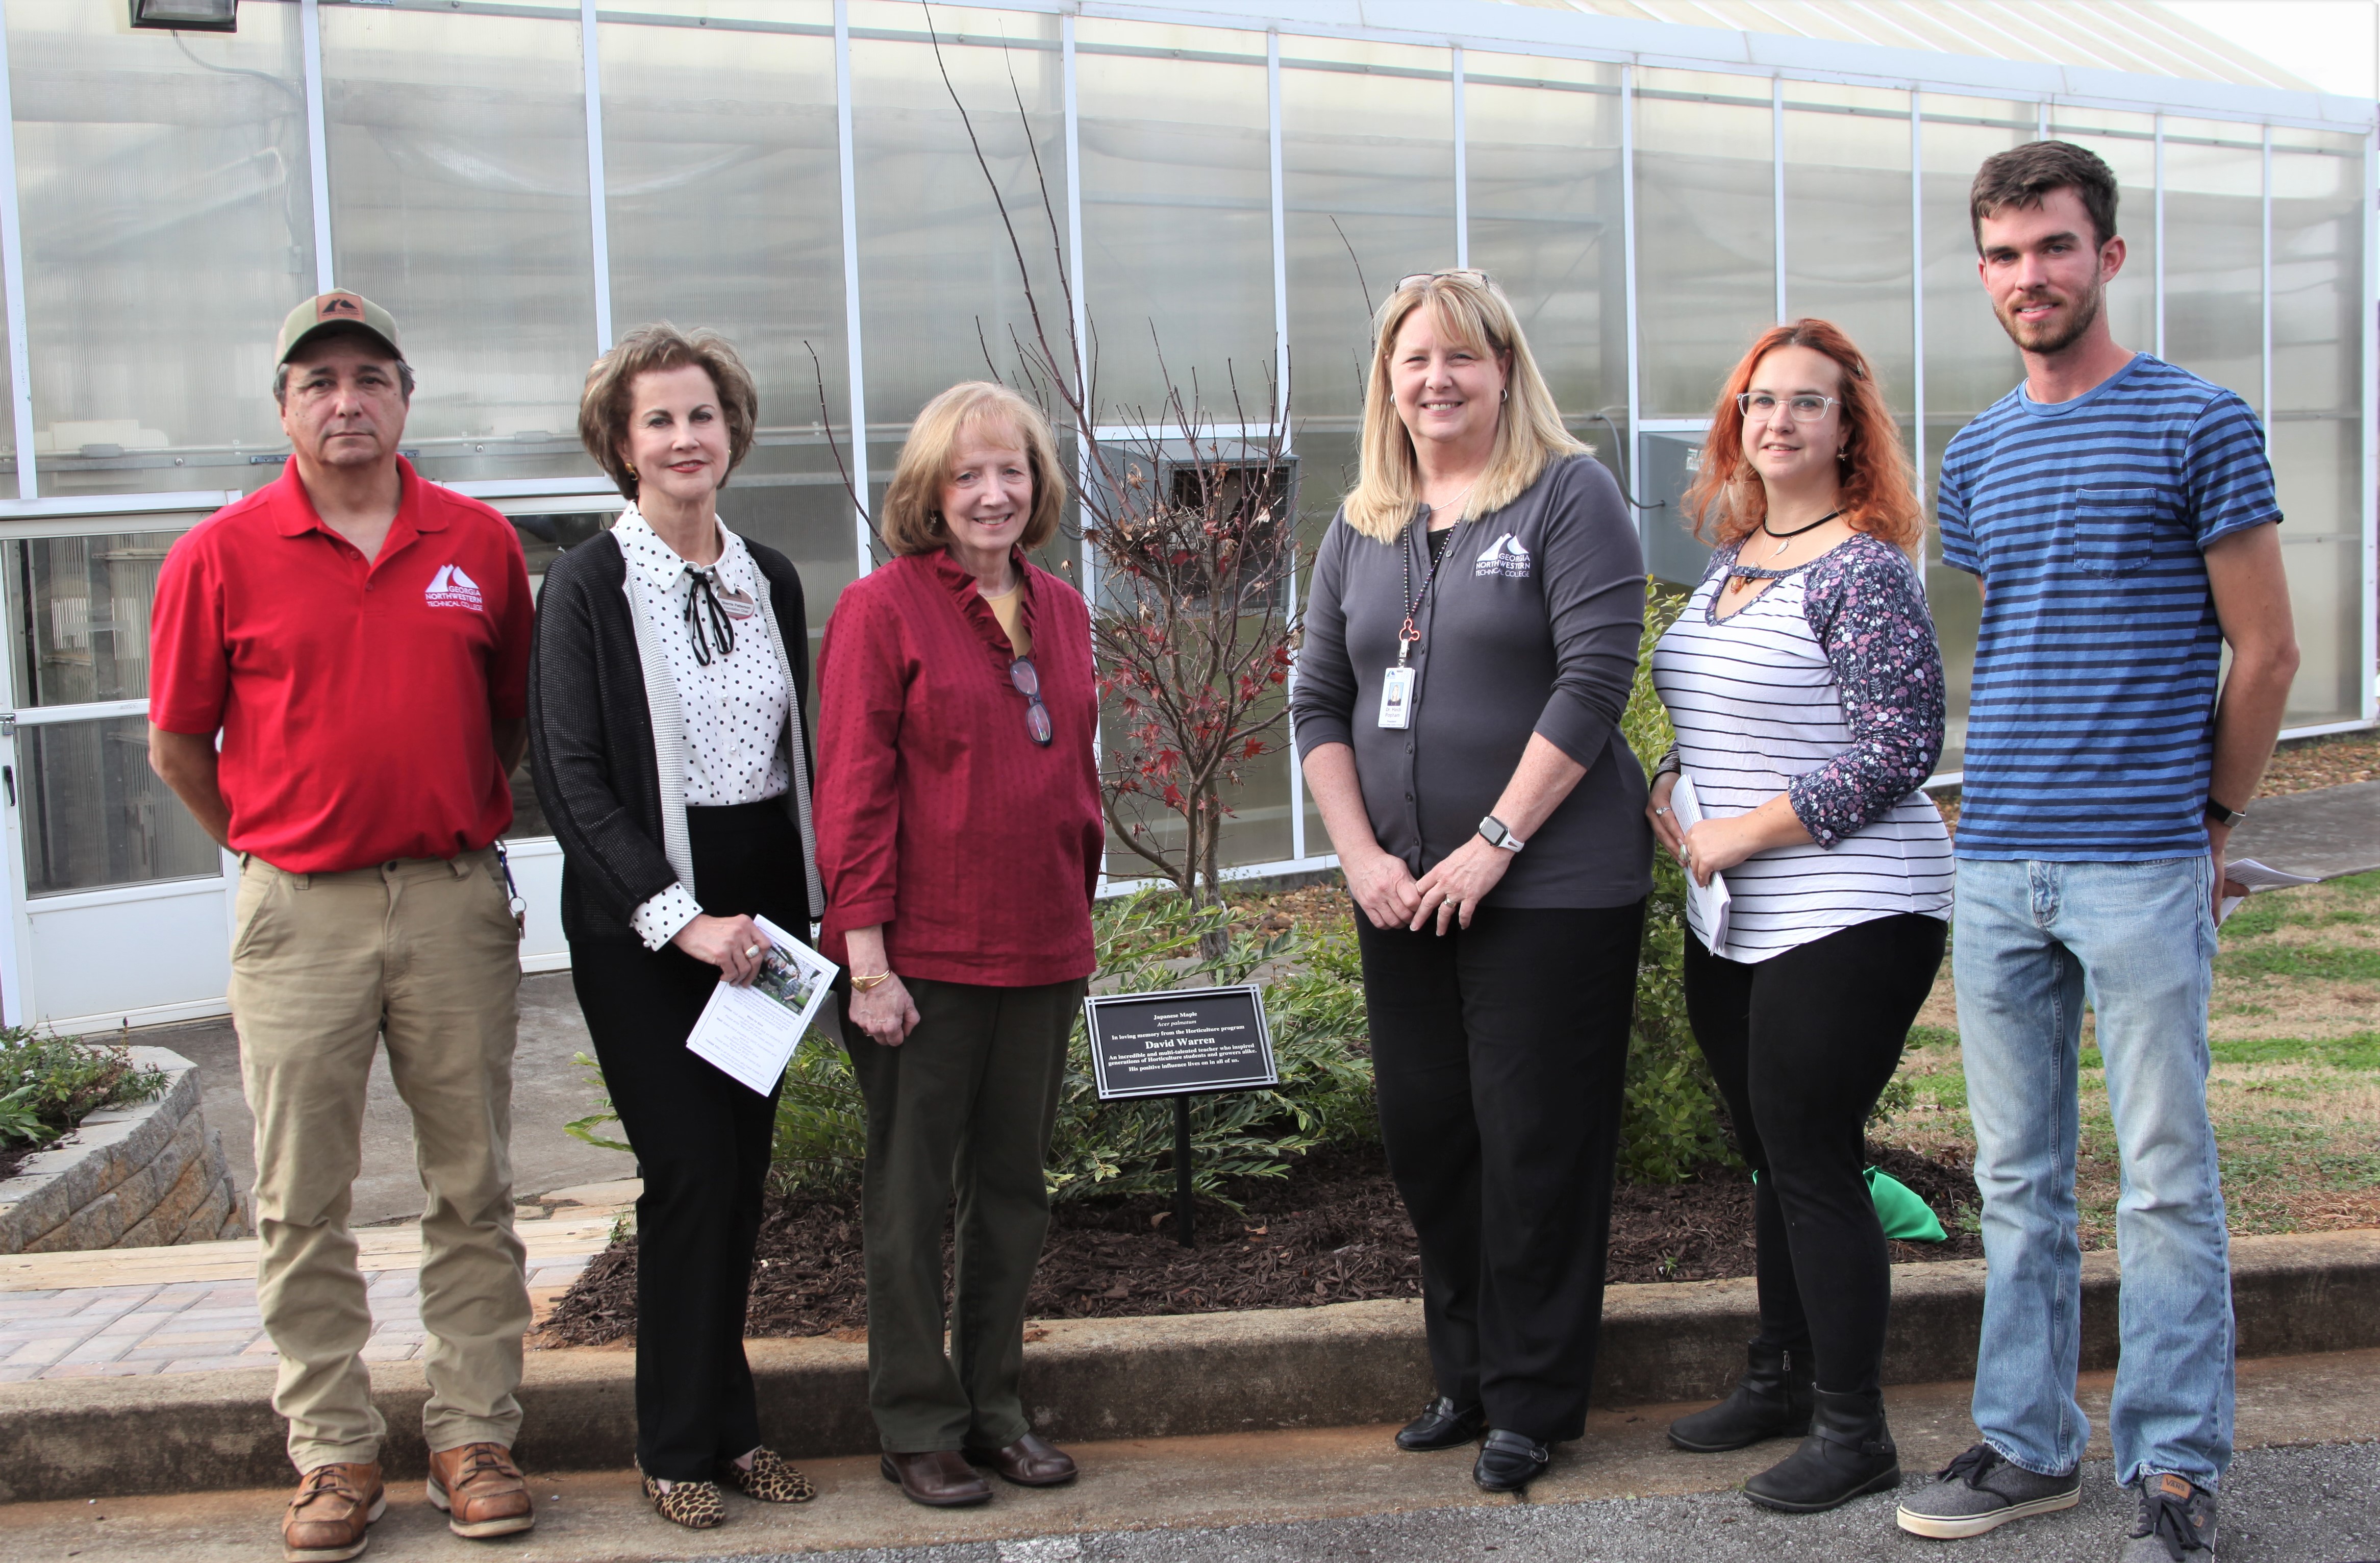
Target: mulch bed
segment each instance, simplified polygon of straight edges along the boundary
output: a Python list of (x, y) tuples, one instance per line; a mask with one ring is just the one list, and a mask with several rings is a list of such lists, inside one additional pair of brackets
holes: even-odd
[[(1204, 1200), (1196, 1214), (1196, 1247), (1185, 1250), (1171, 1234), (1170, 1201), (1152, 1198), (1069, 1203), (1057, 1208), (1028, 1308), (1034, 1318), (1121, 1317), (1305, 1306), (1419, 1294), (1419, 1264), (1412, 1227), (1377, 1149), (1318, 1153), (1280, 1180), (1246, 1180), (1231, 1190), (1245, 1212)], [(856, 1199), (771, 1198), (751, 1290), (748, 1333), (755, 1337), (860, 1336), (865, 1327), (866, 1298)], [(1711, 1167), (1691, 1182), (1668, 1187), (1621, 1186), (1615, 1198), (1609, 1278), (1617, 1283), (1697, 1280), (1750, 1275), (1754, 1258), (1750, 1178), (1742, 1170)], [(594, 1345), (632, 1337), (635, 1325), (636, 1243), (628, 1237), (597, 1257), (558, 1304), (538, 1341), (546, 1346)], [(1944, 1244), (1891, 1244), (1895, 1261), (1978, 1257), (1980, 1239), (1956, 1230), (1959, 1210), (1976, 1202), (1970, 1168), (1897, 1147), (1869, 1146), (1876, 1163), (1925, 1197), (1954, 1235)]]

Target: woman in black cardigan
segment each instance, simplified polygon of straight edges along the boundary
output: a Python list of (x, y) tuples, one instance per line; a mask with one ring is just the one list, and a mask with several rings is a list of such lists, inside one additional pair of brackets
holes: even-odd
[(576, 989), (614, 1107), (638, 1160), (638, 1459), (648, 1496), (663, 1517), (695, 1529), (722, 1521), (722, 1483), (762, 1501), (805, 1502), (812, 1485), (762, 1443), (742, 1334), (774, 1119), (775, 1093), (759, 1094), (686, 1049), (686, 1040), (719, 981), (749, 983), (769, 944), (754, 917), (803, 935), (822, 910), (810, 812), (810, 742), (800, 699), (808, 673), (802, 584), (782, 554), (728, 532), (716, 517), (715, 494), (751, 446), (758, 405), (749, 374), (723, 338), (659, 324), (630, 334), (591, 368), (581, 404), (580, 437), (631, 502), (615, 526), (556, 560), (543, 580), (530, 673), (529, 726), (535, 787), (565, 854), (562, 907)]

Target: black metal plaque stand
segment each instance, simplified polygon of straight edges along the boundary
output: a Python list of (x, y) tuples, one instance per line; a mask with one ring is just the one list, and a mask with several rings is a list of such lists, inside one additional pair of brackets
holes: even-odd
[(1173, 1096), (1175, 1127), (1174, 1162), (1176, 1183), (1174, 1208), (1178, 1241), (1186, 1248), (1195, 1246), (1193, 1227), (1194, 1209), (1190, 1113), (1190, 1098), (1187, 1093)]

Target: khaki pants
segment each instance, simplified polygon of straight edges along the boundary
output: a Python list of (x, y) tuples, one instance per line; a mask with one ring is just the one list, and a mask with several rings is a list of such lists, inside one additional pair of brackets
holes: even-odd
[(243, 1086), (255, 1120), (260, 1304), (266, 1330), (282, 1358), (273, 1405), (289, 1422), (288, 1452), (298, 1469), (377, 1459), (385, 1423), (372, 1405), (362, 1353), (371, 1319), (348, 1218), (369, 1077), (379, 1036), (385, 1035), (392, 1079), (413, 1117), (418, 1166), (428, 1196), (422, 1221), (420, 1313), (429, 1338), (424, 1431), (432, 1452), (483, 1439), (512, 1445), (518, 1427), (523, 1334), (531, 1321), (521, 1244), (514, 1233), (509, 1148), (511, 1073), (517, 1018), (517, 935), (492, 850), (451, 861), (410, 860), (336, 873), (292, 874), (247, 858), (237, 895), (229, 998), (240, 1041)]

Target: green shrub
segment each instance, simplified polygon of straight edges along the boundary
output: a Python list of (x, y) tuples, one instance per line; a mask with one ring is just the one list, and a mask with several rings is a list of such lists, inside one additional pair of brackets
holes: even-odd
[[(1274, 1088), (1192, 1098), (1194, 1187), (1219, 1199), (1224, 1178), (1284, 1177), (1293, 1156), (1326, 1142), (1360, 1142), (1377, 1138), (1359, 965), (1352, 928), (1316, 936), (1262, 934), (1229, 907), (1196, 907), (1174, 889), (1162, 888), (1100, 903), (1094, 911), (1099, 991), (1138, 992), (1261, 981), (1280, 1083)], [(1085, 1030), (1076, 1020), (1046, 1173), (1054, 1200), (1169, 1191), (1172, 1188), (1173, 1110), (1171, 1100), (1099, 1101)], [(772, 1154), (774, 1183), (783, 1191), (834, 1194), (856, 1188), (866, 1148), (865, 1105), (844, 1049), (812, 1040), (796, 1053), (780, 1094)], [(617, 1117), (607, 1100), (602, 1108), (565, 1127), (576, 1138), (610, 1148), (628, 1148), (598, 1131)], [(1222, 949), (1212, 958), (1201, 954), (1202, 936), (1220, 934)]]
[(135, 1065), (122, 1047), (87, 1044), (79, 1038), (38, 1035), (25, 1027), (0, 1029), (0, 1151), (42, 1144), (62, 1136), (92, 1112), (147, 1101), (164, 1088), (163, 1072)]
[[(1656, 845), (1644, 943), (1639, 960), (1635, 1010), (1627, 1073), (1620, 1169), (1626, 1180), (1653, 1183), (1682, 1182), (1700, 1164), (1738, 1161), (1726, 1137), (1719, 1098), (1687, 1021), (1682, 984), (1682, 950), (1687, 937), (1684, 872), (1669, 852)], [(1652, 646), (1683, 609), (1686, 598), (1654, 586), (1650, 588), (1633, 689), (1621, 723), (1623, 734), (1649, 773), (1672, 744), (1674, 733), (1650, 678)]]

